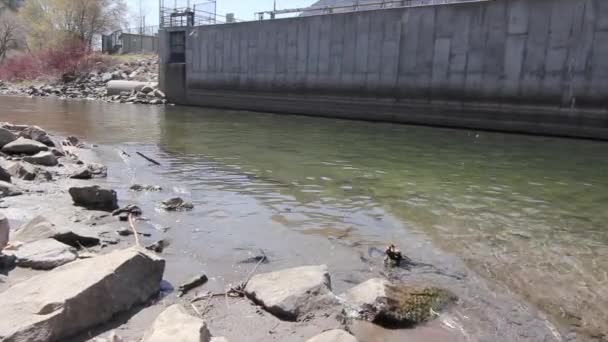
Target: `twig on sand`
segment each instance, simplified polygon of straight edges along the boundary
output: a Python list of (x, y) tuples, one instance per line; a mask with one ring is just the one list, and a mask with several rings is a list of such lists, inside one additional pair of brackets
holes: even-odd
[(134, 234), (136, 246), (141, 247), (141, 245), (139, 239), (139, 235), (135, 227), (134, 221), (133, 218), (133, 214), (130, 213), (129, 212), (128, 217), (129, 224)]
[(161, 164), (155, 160), (147, 156), (142, 153), (137, 151), (136, 153), (145, 159), (158, 166), (162, 165)]
[(202, 318), (204, 316), (201, 313), (192, 302), (191, 305), (191, 306), (195, 312), (196, 312), (198, 316)]
[(264, 259), (261, 259), (249, 273), (245, 281), (240, 283), (235, 286), (230, 286), (225, 292), (221, 293), (210, 293), (208, 292), (196, 297), (191, 300), (191, 303), (194, 303), (204, 299), (210, 300), (210, 298), (215, 297), (224, 296), (227, 302), (228, 297), (245, 297), (245, 288), (251, 278), (257, 270), (261, 263), (263, 263)]

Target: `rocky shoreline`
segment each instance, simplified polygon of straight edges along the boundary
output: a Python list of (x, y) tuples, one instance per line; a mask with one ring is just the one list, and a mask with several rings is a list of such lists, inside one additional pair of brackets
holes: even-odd
[[(138, 58), (132, 61), (108, 65), (99, 62), (90, 72), (85, 73), (64, 75), (59, 79), (50, 81), (46, 80), (35, 80), (31, 82), (16, 82), (0, 81), (0, 95), (10, 96), (53, 97), (69, 100), (100, 100), (115, 103), (128, 103), (158, 105), (168, 104), (165, 94), (158, 89), (158, 60), (156, 56), (142, 58)], [(118, 87), (113, 84), (121, 82)], [(121, 91), (126, 85), (127, 90)], [(120, 90), (113, 92), (115, 88)]]
[[(56, 202), (56, 209), (51, 218), (36, 214), (23, 207), (23, 224), (12, 224), (17, 220), (11, 215), (0, 215), (0, 267), (0, 314), (7, 319), (0, 320), (0, 341), (63, 341), (73, 338), (77, 341), (228, 341), (211, 333), (218, 327), (236, 321), (263, 324), (269, 314), (278, 323), (266, 332), (266, 339), (297, 341), (293, 336), (295, 330), (307, 341), (358, 341), (357, 330), (362, 323), (390, 329), (408, 329), (434, 321), (442, 312), (458, 305), (458, 299), (450, 291), (427, 284), (396, 282), (374, 277), (340, 294), (334, 293), (329, 268), (324, 265), (307, 265), (264, 273), (257, 272), (258, 266), (268, 261), (265, 254), (242, 262), (251, 264), (251, 270), (242, 276), (242, 281), (218, 292), (206, 291), (207, 281), (216, 275), (194, 274), (192, 279), (178, 286), (166, 283), (164, 274), (168, 266), (163, 256), (168, 243), (165, 229), (151, 234), (138, 229), (149, 221), (138, 206), (120, 201), (116, 192), (102, 182), (110, 171), (96, 159), (94, 148), (74, 137), (63, 139), (52, 136), (38, 126), (0, 124), (0, 206), (13, 212), (20, 211), (18, 197), (27, 197), (29, 201)], [(111, 323), (119, 315), (132, 315), (134, 308), (141, 307), (158, 307), (156, 317), (143, 334), (123, 339), (120, 335), (121, 324)], [(206, 314), (215, 301), (230, 299), (239, 312), (220, 319), (208, 319)], [(174, 197), (158, 204), (158, 208), (180, 215), (194, 207), (192, 203)], [(160, 186), (132, 184), (131, 192), (164, 191)], [(157, 241), (151, 244), (141, 243), (143, 235)], [(67, 197), (70, 205), (58, 204)], [(255, 315), (248, 314), (249, 308), (255, 308)]]

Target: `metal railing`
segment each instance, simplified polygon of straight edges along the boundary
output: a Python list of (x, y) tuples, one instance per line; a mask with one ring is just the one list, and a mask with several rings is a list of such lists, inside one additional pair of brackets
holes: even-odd
[(370, 0), (366, 1), (354, 1), (352, 5), (324, 6), (301, 8), (297, 8), (256, 12), (255, 14), (259, 20), (264, 20), (267, 13), (271, 19), (275, 19), (278, 15), (293, 14), (310, 15), (339, 13), (390, 8), (399, 8), (425, 6), (441, 5), (461, 3), (479, 2), (494, 1), (492, 0)]

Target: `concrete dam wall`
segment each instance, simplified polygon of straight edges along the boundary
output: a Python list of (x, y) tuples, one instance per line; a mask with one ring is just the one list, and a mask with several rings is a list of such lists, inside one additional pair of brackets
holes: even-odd
[[(170, 99), (178, 103), (227, 108), (371, 120), (608, 139), (608, 0), (489, 0), (471, 3), (387, 9), (229, 24), (181, 28), (168, 28), (160, 32), (161, 84)], [(183, 48), (185, 60), (175, 59), (176, 51)], [(184, 30), (185, 47), (180, 45), (179, 32)]]

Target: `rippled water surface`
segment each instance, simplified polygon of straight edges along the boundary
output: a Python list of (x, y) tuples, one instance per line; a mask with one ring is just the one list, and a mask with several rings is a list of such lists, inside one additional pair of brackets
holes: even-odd
[[(36, 124), (61, 133), (79, 135), (97, 143), (135, 145), (163, 161), (161, 175), (181, 184), (203, 203), (213, 200), (206, 215), (225, 220), (228, 226), (235, 215), (244, 221), (251, 215), (253, 224), (278, 226), (310, 235), (347, 241), (354, 245), (403, 239), (402, 231), (424, 236), (441, 250), (457, 256), (470, 268), (495, 284), (532, 303), (550, 315), (554, 323), (596, 338), (607, 338), (608, 296), (608, 144), (600, 142), (421, 127), (178, 107), (154, 107), (14, 98), (0, 98), (0, 120)], [(257, 222), (253, 217), (262, 210), (271, 220), (267, 223)], [(401, 247), (407, 252), (407, 241)]]

